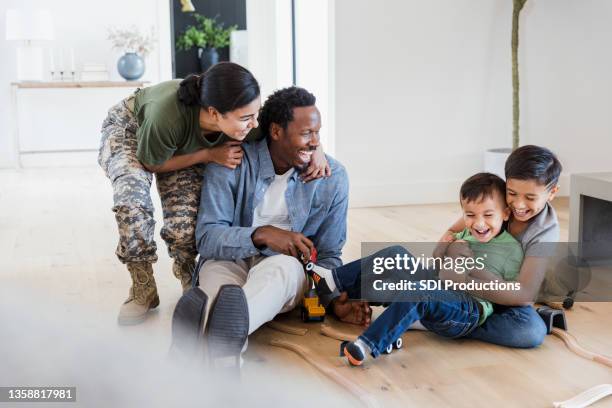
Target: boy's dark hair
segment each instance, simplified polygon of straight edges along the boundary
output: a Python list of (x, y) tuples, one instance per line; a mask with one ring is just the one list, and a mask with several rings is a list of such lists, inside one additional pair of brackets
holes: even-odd
[(510, 179), (525, 180), (536, 180), (538, 184), (546, 186), (549, 189), (557, 185), (562, 169), (562, 165), (552, 151), (543, 147), (532, 145), (525, 145), (514, 150), (507, 159), (505, 165), (505, 172), (506, 180)]
[(286, 130), (288, 123), (293, 120), (293, 109), (297, 107), (303, 107), (315, 105), (316, 100), (315, 96), (303, 88), (293, 86), (278, 90), (268, 97), (261, 109), (259, 117), (259, 127), (264, 137), (268, 137), (271, 124), (274, 122)]
[(494, 192), (498, 192), (505, 204), (506, 185), (503, 179), (496, 175), (491, 173), (486, 173), (478, 173), (468, 178), (462, 185), (460, 189), (460, 198), (462, 201), (471, 202), (484, 199), (486, 197), (494, 197)]

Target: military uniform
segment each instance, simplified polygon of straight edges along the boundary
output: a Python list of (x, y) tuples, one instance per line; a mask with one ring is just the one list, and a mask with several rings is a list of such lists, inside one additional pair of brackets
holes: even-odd
[[(199, 127), (199, 106), (187, 106), (178, 101), (177, 92), (180, 80), (172, 80), (139, 91), (112, 107), (102, 125), (102, 136), (98, 162), (112, 183), (114, 204), (112, 209), (118, 226), (119, 238), (116, 253), (120, 261), (126, 265), (132, 277), (133, 285), (125, 304), (133, 302), (143, 307), (133, 312), (135, 318), (124, 319), (124, 324), (138, 323), (144, 319), (144, 311), (157, 306), (158, 300), (151, 264), (157, 261), (156, 246), (154, 238), (154, 209), (150, 194), (153, 174), (141, 164), (160, 165), (175, 155), (191, 153), (203, 148), (211, 148), (222, 144), (230, 138), (221, 133), (204, 138)], [(195, 242), (195, 229), (204, 165), (200, 164), (185, 169), (156, 174), (157, 186), (162, 206), (164, 224), (160, 235), (167, 245), (169, 254), (174, 259), (173, 272), (181, 281), (184, 290), (189, 287), (197, 253)]]

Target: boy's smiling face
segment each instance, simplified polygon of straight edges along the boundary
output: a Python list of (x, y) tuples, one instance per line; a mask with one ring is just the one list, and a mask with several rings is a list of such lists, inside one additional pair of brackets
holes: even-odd
[(526, 222), (538, 214), (545, 207), (546, 203), (552, 201), (559, 189), (558, 184), (550, 189), (534, 180), (522, 180), (509, 178), (506, 183), (506, 200), (514, 218), (519, 221)]
[(476, 200), (469, 201), (462, 199), (461, 202), (463, 212), (463, 216), (466, 228), (468, 228), (472, 236), (480, 242), (488, 242), (500, 233), (504, 221), (508, 220), (510, 215), (510, 211), (505, 202), (504, 198), (501, 193), (494, 191), (493, 195), (481, 196)]

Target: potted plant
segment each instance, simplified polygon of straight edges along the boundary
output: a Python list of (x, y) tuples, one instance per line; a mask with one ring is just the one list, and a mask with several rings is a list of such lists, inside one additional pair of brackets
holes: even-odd
[(137, 80), (145, 73), (145, 65), (144, 58), (154, 49), (155, 35), (153, 27), (148, 34), (143, 34), (134, 26), (127, 28), (118, 28), (112, 27), (108, 29), (108, 40), (111, 41), (113, 49), (118, 49), (125, 54), (118, 59), (117, 68), (119, 73), (125, 80)]
[(486, 171), (496, 174), (505, 179), (505, 174), (504, 170), (506, 159), (513, 150), (519, 147), (519, 119), (520, 115), (519, 94), (520, 87), (519, 84), (518, 59), (519, 33), (519, 20), (520, 14), (527, 0), (513, 0), (512, 26), (511, 43), (512, 67), (512, 95), (513, 121), (512, 148), (504, 148), (490, 149), (485, 152), (484, 162)]
[(194, 47), (198, 47), (198, 57), (200, 61), (200, 67), (202, 72), (206, 71), (209, 67), (219, 62), (219, 58), (218, 49), (229, 46), (231, 32), (237, 29), (236, 25), (225, 28), (223, 23), (217, 23), (217, 17), (213, 18), (206, 17), (194, 12), (193, 15), (197, 22), (196, 26), (189, 26), (179, 37), (176, 44), (179, 50), (186, 51)]

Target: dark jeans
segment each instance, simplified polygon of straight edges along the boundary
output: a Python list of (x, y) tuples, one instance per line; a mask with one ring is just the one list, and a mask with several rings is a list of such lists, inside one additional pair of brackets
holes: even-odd
[(372, 355), (376, 357), (390, 344), (402, 335), (415, 321), (420, 320), (422, 325), (430, 331), (442, 336), (452, 338), (464, 337), (477, 327), (480, 314), (477, 301), (466, 292), (443, 290), (429, 290), (427, 291), (419, 291), (416, 296), (418, 300), (406, 302), (393, 302), (368, 328), (360, 337), (370, 347)]
[(477, 339), (486, 342), (508, 347), (521, 348), (531, 348), (539, 346), (543, 341), (547, 333), (546, 327), (542, 319), (532, 306), (511, 307), (495, 305), (494, 313), (486, 319), (484, 323), (466, 336), (468, 338)]
[[(379, 257), (388, 258), (393, 258), (397, 255), (403, 256), (406, 253), (409, 257), (413, 257), (406, 249), (400, 246), (392, 246), (383, 249), (367, 257), (349, 263), (332, 270), (332, 274), (336, 285), (340, 292), (347, 292), (350, 299), (359, 299), (368, 300), (373, 306), (388, 305), (380, 302), (375, 302), (370, 299), (363, 299), (361, 291), (362, 281), (362, 264), (366, 271), (373, 271), (374, 259)], [(392, 269), (387, 270), (392, 274), (396, 273), (401, 275), (414, 281), (437, 279), (437, 271), (420, 268), (408, 276), (405, 272)]]
[[(495, 312), (481, 325), (464, 335), (467, 337), (503, 346), (519, 348), (530, 348), (539, 346), (546, 335), (546, 326), (532, 306), (510, 307), (495, 305)], [(406, 254), (411, 255), (406, 249), (400, 246), (391, 246), (363, 259), (351, 262), (332, 271), (336, 285), (341, 292), (346, 291), (351, 299), (361, 299), (361, 267), (363, 262), (365, 267), (370, 270), (374, 257), (393, 257), (397, 254), (401, 255)], [(426, 279), (435, 279), (435, 272), (427, 270), (418, 270), (411, 279), (416, 281)]]

